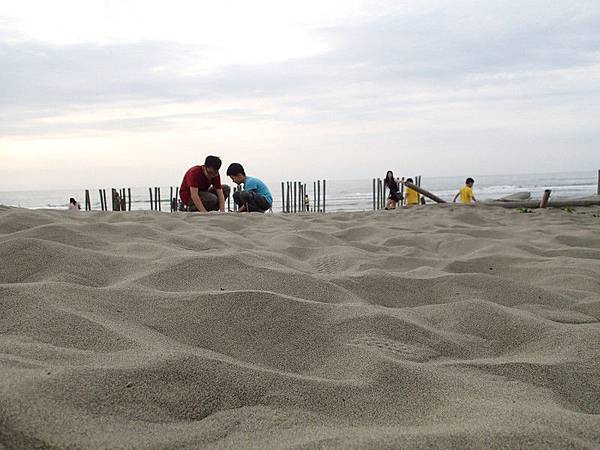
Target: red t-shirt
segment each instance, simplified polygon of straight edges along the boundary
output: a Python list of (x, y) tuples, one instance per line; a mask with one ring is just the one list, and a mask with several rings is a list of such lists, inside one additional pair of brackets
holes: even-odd
[(200, 166), (195, 166), (189, 169), (184, 176), (179, 192), (181, 200), (185, 205), (189, 205), (191, 202), (191, 196), (190, 187), (197, 187), (199, 191), (205, 191), (209, 189), (211, 185), (216, 189), (222, 189), (221, 183), (219, 175), (209, 180), (203, 172), (204, 165)]

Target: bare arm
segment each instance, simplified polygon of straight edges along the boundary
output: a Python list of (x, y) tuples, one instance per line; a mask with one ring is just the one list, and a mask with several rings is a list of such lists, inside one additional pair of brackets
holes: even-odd
[(216, 189), (218, 201), (219, 211), (221, 212), (225, 212), (224, 205), (225, 205), (225, 201), (223, 191), (222, 189)]
[(199, 195), (199, 192), (197, 187), (190, 187), (190, 191), (192, 200), (199, 212), (207, 212), (207, 211), (203, 204)]
[(456, 201), (460, 194), (460, 192), (456, 194), (453, 200), (453, 203), (456, 202)]

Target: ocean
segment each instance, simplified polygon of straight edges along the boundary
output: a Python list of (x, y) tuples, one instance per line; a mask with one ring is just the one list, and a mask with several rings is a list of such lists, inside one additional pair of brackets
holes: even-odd
[[(597, 194), (597, 171), (585, 172), (534, 174), (472, 176), (475, 180), (474, 193), (478, 200), (488, 200), (495, 199), (518, 192), (529, 191), (534, 199), (540, 199), (545, 189), (552, 189), (552, 199), (584, 197)], [(372, 178), (352, 180), (327, 180), (326, 212), (371, 210), (373, 201)], [(0, 192), (0, 204), (35, 209), (45, 208), (54, 209), (67, 209), (70, 196), (76, 198), (84, 206), (84, 189), (61, 189), (56, 190), (22, 191)], [(422, 177), (422, 187), (450, 202), (458, 189), (464, 182), (464, 177)], [(148, 187), (134, 187), (132, 191), (132, 210), (150, 210), (150, 205)], [(274, 198), (273, 211), (282, 212), (281, 182), (268, 183)], [(161, 186), (162, 211), (169, 211), (169, 186)], [(98, 188), (90, 189), (93, 210), (100, 210), (100, 200)], [(307, 185), (312, 209), (313, 197), (313, 181), (303, 180)], [(110, 187), (105, 187), (110, 206)], [(378, 176), (384, 178), (385, 172)]]

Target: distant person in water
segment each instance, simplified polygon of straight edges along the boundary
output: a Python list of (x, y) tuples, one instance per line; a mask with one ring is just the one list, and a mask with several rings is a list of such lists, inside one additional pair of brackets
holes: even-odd
[(243, 190), (234, 192), (233, 197), (234, 201), (238, 206), (238, 212), (264, 212), (268, 210), (272, 207), (273, 199), (271, 193), (265, 183), (254, 177), (247, 176), (242, 165), (238, 163), (231, 163), (227, 170), (227, 174), (235, 184), (244, 186)]
[[(414, 190), (408, 187), (406, 187), (404, 195), (405, 199), (405, 204), (410, 206), (411, 205), (418, 205), (419, 203), (419, 193)], [(407, 177), (406, 182), (413, 183), (414, 185), (414, 182), (412, 178), (408, 178)]]
[(395, 178), (392, 171), (388, 171), (384, 180), (384, 193), (386, 188), (389, 190), (389, 194), (387, 202), (385, 208), (387, 210), (395, 209), (398, 202), (402, 200), (402, 197), (398, 183)]
[(474, 178), (467, 178), (464, 186), (459, 189), (458, 193), (454, 196), (453, 202), (456, 202), (460, 196), (460, 202), (464, 204), (468, 204), (472, 202), (476, 202), (476, 200), (472, 190), (474, 183)]
[(68, 210), (73, 210), (77, 211), (81, 209), (80, 205), (74, 198), (70, 198), (68, 208)]
[(179, 193), (181, 201), (181, 206), (180, 210), (201, 212), (216, 211), (225, 212), (225, 199), (229, 197), (230, 190), (229, 186), (221, 184), (219, 170), (222, 164), (221, 159), (216, 156), (207, 156), (203, 165), (198, 165), (191, 168), (185, 173), (180, 189)]

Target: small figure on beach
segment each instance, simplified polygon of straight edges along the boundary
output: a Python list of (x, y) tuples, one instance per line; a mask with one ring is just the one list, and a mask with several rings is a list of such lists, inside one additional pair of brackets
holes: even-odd
[(122, 203), (121, 198), (119, 194), (116, 190), (113, 190), (113, 211), (121, 211), (122, 207), (121, 209)]
[(73, 210), (77, 211), (81, 209), (80, 205), (74, 198), (70, 198), (68, 208), (68, 210)]
[(259, 179), (254, 177), (247, 176), (243, 167), (240, 163), (231, 163), (227, 170), (227, 174), (235, 184), (244, 186), (244, 190), (234, 192), (233, 197), (234, 201), (238, 206), (238, 212), (265, 212), (271, 208), (273, 201), (272, 196), (266, 184)]
[(476, 202), (476, 200), (472, 190), (474, 183), (474, 178), (467, 178), (464, 186), (460, 188), (458, 192), (455, 196), (453, 200), (454, 204), (459, 197), (462, 204), (468, 204), (472, 202)]
[(307, 193), (306, 195), (305, 193), (304, 200), (304, 204), (305, 208), (304, 208), (306, 212), (309, 212), (310, 210), (310, 198)]
[[(419, 203), (419, 193), (414, 190), (408, 187), (406, 187), (405, 192), (405, 204), (410, 206), (411, 205), (418, 205)], [(408, 178), (407, 177), (406, 182), (410, 183), (414, 183), (413, 179), (412, 178)]]
[(206, 157), (204, 164), (194, 166), (185, 173), (180, 189), (179, 193), (182, 204), (180, 210), (185, 211), (196, 211), (201, 212), (216, 211), (225, 212), (225, 199), (229, 197), (230, 190), (229, 186), (221, 184), (219, 172), (222, 162), (219, 157), (210, 155)]
[(397, 203), (403, 199), (402, 194), (401, 196), (399, 185), (394, 176), (392, 171), (388, 171), (384, 180), (383, 187), (384, 185), (384, 195), (386, 187), (389, 191), (389, 194), (385, 209), (388, 210), (396, 209)]

